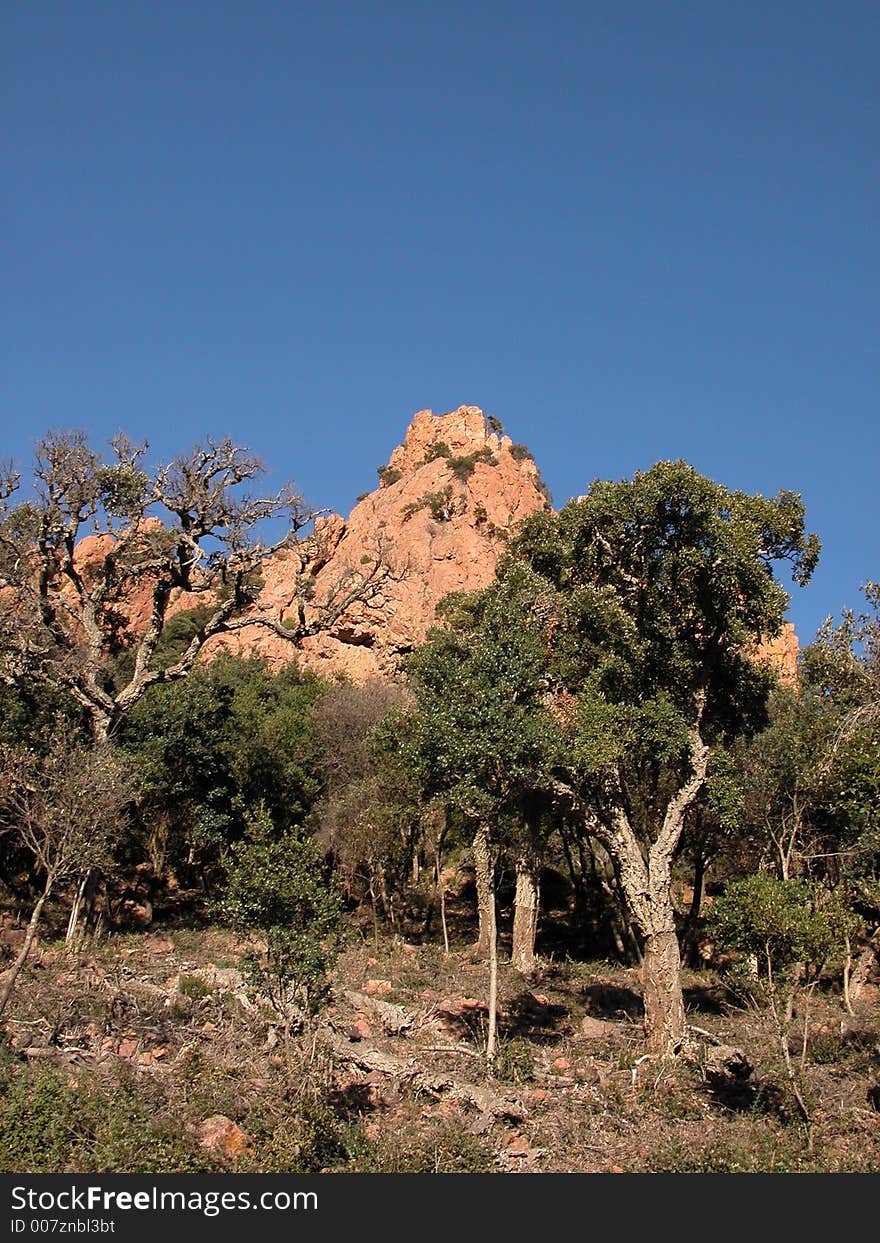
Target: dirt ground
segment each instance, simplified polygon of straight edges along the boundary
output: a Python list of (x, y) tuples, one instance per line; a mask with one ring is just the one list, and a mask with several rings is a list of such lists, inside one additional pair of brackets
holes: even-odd
[(239, 970), (242, 947), (231, 934), (212, 927), (108, 936), (72, 957), (55, 941), (40, 946), (19, 982), (0, 1037), (0, 1167), (5, 1171), (188, 1171), (687, 1172), (880, 1171), (880, 1004), (871, 986), (853, 1018), (832, 989), (818, 990), (792, 1023), (791, 1047), (812, 1127), (801, 1120), (766, 1013), (732, 994), (719, 975), (684, 973), (693, 1042), (686, 1054), (669, 1066), (643, 1058), (639, 972), (606, 963), (546, 958), (528, 979), (501, 965), (499, 1051), (491, 1077), (485, 1067), (487, 968), (466, 946), (444, 955), (442, 947), (354, 937), (337, 964), (331, 1003), (309, 1030), (287, 1037), (271, 1008), (256, 1001)]

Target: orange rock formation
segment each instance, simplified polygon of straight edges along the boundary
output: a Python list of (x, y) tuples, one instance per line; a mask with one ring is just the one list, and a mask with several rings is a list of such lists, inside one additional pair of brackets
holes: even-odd
[[(451, 591), (480, 589), (491, 582), (508, 533), (522, 519), (549, 504), (534, 460), (515, 450), (509, 437), (492, 433), (480, 408), (466, 405), (440, 417), (425, 409), (414, 416), (402, 444), (393, 451), (379, 487), (358, 502), (347, 521), (335, 515), (318, 523), (324, 564), (316, 579), (314, 599), (321, 602), (342, 576), (382, 556), (393, 569), (379, 596), (366, 605), (356, 605), (328, 632), (305, 639), (299, 657), (307, 667), (327, 677), (342, 672), (356, 682), (393, 675), (400, 657), (422, 641), (434, 620), (436, 604)], [(268, 562), (258, 608), (283, 622), (295, 601), (288, 560), (282, 554)], [(214, 641), (229, 650), (257, 652), (276, 665), (293, 659), (295, 648), (270, 631), (252, 628)]]
[[(490, 583), (512, 527), (530, 514), (549, 505), (537, 464), (505, 435), (492, 432), (482, 411), (474, 406), (463, 406), (440, 417), (425, 409), (414, 415), (402, 444), (393, 450), (378, 487), (358, 501), (347, 521), (335, 514), (316, 522), (316, 551), (309, 570), (316, 573), (313, 599), (317, 604), (329, 597), (337, 584), (380, 559), (391, 571), (373, 600), (353, 605), (332, 627), (295, 645), (259, 625), (210, 639), (203, 655), (224, 651), (259, 654), (276, 668), (296, 658), (323, 677), (343, 674), (356, 682), (395, 676), (401, 657), (424, 639), (441, 598), (452, 591), (480, 589)], [(282, 551), (266, 562), (257, 611), (282, 624), (295, 610), (300, 559)], [(786, 622), (779, 636), (761, 643), (756, 656), (779, 669), (783, 683), (797, 686), (798, 641), (792, 625)], [(144, 629), (149, 611), (149, 587), (145, 584), (140, 592), (120, 604), (120, 611), (132, 632)], [(83, 538), (76, 551), (80, 565), (101, 556), (109, 536)], [(205, 602), (203, 596), (181, 594), (169, 607), (169, 616)]]

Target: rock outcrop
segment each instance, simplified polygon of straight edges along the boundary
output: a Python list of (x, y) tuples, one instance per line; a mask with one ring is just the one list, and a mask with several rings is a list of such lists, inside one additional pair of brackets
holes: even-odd
[[(353, 605), (328, 631), (306, 638), (297, 652), (303, 664), (326, 677), (341, 673), (360, 683), (372, 677), (393, 677), (401, 657), (424, 639), (441, 598), (452, 591), (482, 589), (492, 578), (510, 532), (521, 519), (550, 504), (537, 467), (525, 447), (514, 445), (508, 436), (492, 431), (479, 407), (466, 406), (437, 417), (429, 409), (418, 412), (380, 475), (380, 486), (359, 500), (346, 522), (335, 514), (317, 523), (321, 562), (314, 580), (313, 601), (320, 602), (335, 594), (347, 579), (378, 560), (389, 570), (374, 599)], [(282, 622), (295, 606), (297, 561), (282, 552), (267, 563), (258, 609)], [(213, 647), (261, 654), (274, 666), (292, 660), (298, 650), (273, 632), (255, 627), (213, 641)]]
[[(310, 603), (305, 606), (305, 621), (316, 618), (327, 601), (343, 599), (352, 584), (380, 567), (372, 594), (342, 610), (332, 624), (294, 645), (269, 628), (255, 625), (207, 640), (202, 657), (222, 651), (263, 656), (275, 668), (296, 659), (326, 679), (341, 674), (357, 683), (396, 676), (403, 656), (424, 640), (440, 600), (450, 592), (481, 589), (490, 583), (511, 532), (524, 517), (549, 506), (548, 494), (530, 452), (493, 427), (478, 407), (465, 406), (436, 417), (429, 409), (416, 412), (403, 440), (380, 470), (380, 486), (360, 498), (347, 520), (334, 514), (318, 519), (308, 548), (278, 552), (264, 563), (262, 588), (254, 611), (283, 626), (299, 615), (302, 580), (310, 579)], [(797, 686), (798, 641), (792, 625), (786, 622), (778, 636), (761, 644), (755, 657), (777, 668), (784, 684)], [(134, 635), (146, 628), (150, 605), (150, 584), (146, 582), (117, 606), (120, 622)], [(105, 554), (110, 536), (86, 536), (77, 547), (77, 560), (85, 570)], [(172, 600), (167, 616), (205, 604), (203, 595), (182, 594)]]
[(770, 665), (779, 675), (780, 683), (795, 690), (798, 685), (798, 669), (799, 641), (792, 623), (786, 621), (777, 637), (763, 640), (757, 651), (757, 660)]

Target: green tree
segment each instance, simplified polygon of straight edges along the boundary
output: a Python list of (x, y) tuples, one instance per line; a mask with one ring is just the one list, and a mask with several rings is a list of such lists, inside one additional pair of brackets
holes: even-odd
[[(379, 590), (389, 570), (380, 555), (345, 570), (321, 598), (316, 597), (315, 577), (326, 561), (320, 531), (304, 534), (317, 515), (288, 484), (274, 495), (258, 496), (247, 491), (265, 470), (257, 457), (228, 438), (203, 444), (152, 471), (145, 468), (146, 444), (136, 445), (122, 434), (114, 438), (109, 461), (90, 447), (81, 431), (47, 434), (37, 447), (31, 500), (17, 501), (21, 475), (10, 467), (0, 468), (0, 648), (7, 676), (36, 678), (69, 697), (85, 715), (97, 742), (115, 737), (128, 714), (152, 685), (188, 678), (205, 643), (214, 636), (261, 626), (293, 645), (335, 623), (355, 601), (369, 600)], [(257, 608), (266, 558), (284, 551), (296, 589), (284, 623)], [(183, 592), (201, 603), (187, 641), (169, 661), (162, 642), (172, 603)], [(268, 520), (284, 523), (284, 534), (269, 544), (261, 535)], [(132, 625), (132, 602), (137, 601), (147, 616), (143, 625)]]
[(153, 687), (129, 714), (120, 735), (120, 746), (142, 779), (143, 793), (138, 813), (139, 849), (145, 850), (157, 876), (167, 868), (187, 868), (206, 880), (222, 863), (227, 846), (242, 836), (248, 810), (262, 802), (276, 827), (304, 818), (321, 789), (317, 745), (312, 724), (312, 709), (327, 688), (316, 678), (290, 665), (274, 674), (262, 660), (222, 656), (195, 669), (188, 680)]
[[(527, 660), (507, 662), (489, 646), (471, 753), (457, 742), (458, 718), (450, 718), (447, 762), (441, 749), (436, 764), (460, 769), (476, 792), (472, 800), (494, 810), (512, 783), (545, 787), (548, 759), (518, 761), (530, 724), (552, 717), (557, 735), (550, 787), (560, 811), (601, 842), (611, 859), (644, 950), (645, 1025), (649, 1051), (665, 1057), (681, 1047), (686, 1035), (679, 950), (671, 891), (671, 867), (687, 818), (708, 781), (712, 751), (761, 726), (772, 677), (752, 659), (757, 642), (780, 629), (788, 597), (771, 572), (775, 561), (790, 561), (795, 582), (807, 582), (818, 558), (818, 539), (805, 533), (802, 500), (790, 491), (769, 499), (730, 490), (702, 476), (684, 462), (664, 462), (626, 482), (595, 482), (586, 495), (555, 514), (545, 511), (530, 517), (513, 543), (486, 598), (491, 602), (513, 591), (518, 601), (512, 622), (514, 648), (529, 636)], [(479, 610), (473, 610), (445, 676), (454, 683), (462, 649), (480, 651), (487, 637)], [(438, 695), (432, 711), (442, 719), (445, 697)], [(513, 763), (504, 762), (507, 730)]]
[(263, 806), (249, 816), (243, 840), (232, 847), (227, 886), (220, 910), (229, 925), (243, 934), (257, 934), (266, 940), (265, 957), (255, 952), (248, 961), (257, 990), (266, 994), (283, 1020), (287, 1036), (296, 1022), (306, 1022), (319, 1012), (329, 993), (329, 969), (334, 959), (341, 930), (341, 900), (326, 868), (319, 845), (301, 829), (293, 828), (279, 832)]
[(797, 993), (812, 991), (827, 960), (846, 945), (856, 922), (844, 905), (820, 885), (801, 879), (778, 878), (767, 873), (758, 873), (730, 884), (714, 905), (709, 922), (710, 933), (723, 945), (757, 961), (760, 989), (772, 1022), (774, 1035), (801, 1118), (810, 1133), (811, 1119), (801, 1080), (808, 1041), (808, 1007), (804, 1007), (803, 1057), (800, 1071), (795, 1067), (788, 1044)]
[(497, 979), (497, 930), (493, 854), (504, 845), (512, 846), (520, 859), (528, 848), (527, 814), (540, 796), (542, 775), (546, 774), (557, 731), (545, 702), (544, 639), (541, 615), (532, 607), (538, 585), (535, 576), (524, 566), (510, 566), (508, 575), (485, 591), (451, 597), (440, 607), (448, 625), (431, 633), (425, 645), (411, 656), (407, 667), (418, 706), (405, 731), (407, 750), (427, 798), (440, 798), (472, 825), (482, 945), (489, 954), (490, 986), (488, 1057), (494, 1056)]

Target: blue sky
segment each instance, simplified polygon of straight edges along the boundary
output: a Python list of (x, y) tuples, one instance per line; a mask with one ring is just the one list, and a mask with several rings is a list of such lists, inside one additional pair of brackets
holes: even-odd
[(878, 219), (880, 215), (880, 4), (858, 0), (534, 2), (174, 2), (46, 3), (6, 0), (2, 7), (0, 90), (3, 159), (0, 456), (28, 460), (33, 440), (48, 428), (83, 427), (99, 442), (120, 428), (151, 441), (155, 459), (227, 431), (262, 454), (277, 481), (291, 476), (313, 502), (347, 512), (401, 437), (413, 411), (477, 403), (532, 449), (558, 505), (599, 477), (623, 478), (661, 458), (685, 458), (709, 475), (749, 491), (799, 490), (825, 550), (812, 586), (796, 592), (790, 614), (806, 641), (826, 614), (860, 602), (859, 584), (878, 576)]

